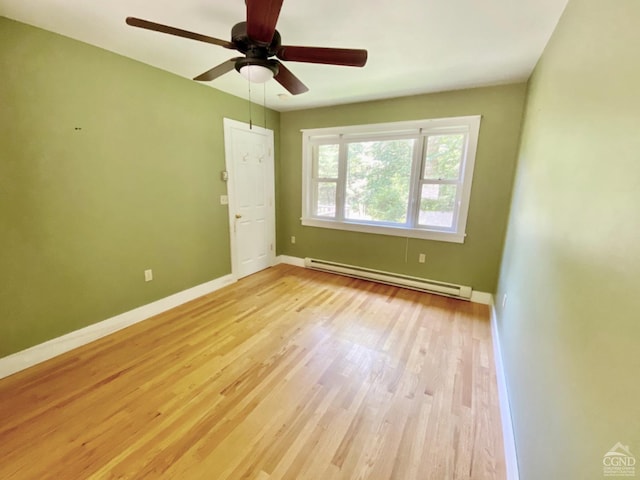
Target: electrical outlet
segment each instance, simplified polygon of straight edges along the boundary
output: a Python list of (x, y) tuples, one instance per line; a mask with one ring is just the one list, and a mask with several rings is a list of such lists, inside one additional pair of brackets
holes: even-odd
[(220, 195), (220, 204), (223, 205), (228, 205), (228, 196), (226, 195)]
[(144, 274), (145, 282), (148, 282), (153, 280), (153, 273), (151, 269), (148, 269), (144, 271)]
[(294, 244), (296, 243), (296, 238), (295, 236), (291, 236), (291, 243)]
[(419, 260), (418, 258), (419, 263), (425, 263), (426, 259), (426, 255), (424, 253), (420, 253), (419, 256)]

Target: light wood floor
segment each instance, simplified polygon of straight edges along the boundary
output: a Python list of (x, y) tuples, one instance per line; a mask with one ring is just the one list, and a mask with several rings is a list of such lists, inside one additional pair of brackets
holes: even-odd
[(189, 479), (377, 479), (504, 479), (504, 460), (487, 307), (479, 305), (290, 266), (281, 265), (248, 277), (233, 285), (8, 378), (0, 380), (0, 479), (164, 478)]

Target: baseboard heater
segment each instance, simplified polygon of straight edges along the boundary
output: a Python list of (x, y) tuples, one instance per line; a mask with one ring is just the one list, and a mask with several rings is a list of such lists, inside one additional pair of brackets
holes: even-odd
[(399, 274), (371, 269), (311, 258), (305, 258), (305, 267), (317, 270), (340, 274), (348, 276), (406, 288), (442, 295), (465, 300), (470, 300), (472, 293), (472, 287), (441, 282)]

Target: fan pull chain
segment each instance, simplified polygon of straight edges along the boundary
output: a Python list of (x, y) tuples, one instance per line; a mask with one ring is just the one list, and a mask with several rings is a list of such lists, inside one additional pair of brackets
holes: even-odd
[(251, 72), (249, 71), (248, 87), (249, 105), (249, 120), (250, 130), (252, 130), (252, 110), (251, 105), (252, 107), (251, 96)]

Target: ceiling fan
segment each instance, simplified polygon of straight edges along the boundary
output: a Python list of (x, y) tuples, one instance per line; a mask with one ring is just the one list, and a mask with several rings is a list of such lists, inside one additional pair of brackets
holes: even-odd
[(231, 42), (133, 17), (127, 17), (126, 21), (128, 25), (178, 36), (212, 44), (239, 51), (245, 56), (232, 58), (194, 78), (197, 81), (210, 81), (235, 69), (251, 82), (263, 83), (273, 78), (293, 95), (304, 93), (309, 89), (288, 69), (278, 60), (345, 66), (363, 67), (367, 60), (367, 51), (360, 49), (350, 49), (281, 45), (281, 37), (275, 26), (284, 0), (246, 0), (247, 20), (234, 25), (231, 31)]

